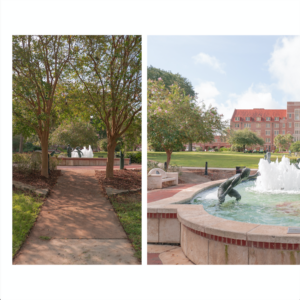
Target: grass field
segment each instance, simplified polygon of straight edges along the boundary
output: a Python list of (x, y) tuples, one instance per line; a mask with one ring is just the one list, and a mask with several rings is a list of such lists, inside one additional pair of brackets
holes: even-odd
[(43, 198), (29, 193), (24, 193), (20, 191), (13, 191), (13, 246), (12, 248), (13, 252), (13, 256), (15, 255), (25, 240), (39, 213), (41, 207), (43, 203)]
[(132, 244), (135, 250), (135, 256), (141, 261), (141, 212), (142, 214), (141, 207), (141, 192), (134, 192), (136, 193), (121, 194), (109, 197), (110, 200), (128, 237)]
[[(188, 167), (205, 167), (205, 162), (208, 162), (208, 167), (227, 168), (234, 168), (237, 166), (245, 166), (249, 168), (257, 169), (258, 167), (259, 160), (264, 157), (264, 154), (252, 154), (236, 152), (174, 152), (171, 157), (171, 161), (170, 164), (179, 166)], [(156, 161), (162, 163), (166, 161), (167, 157), (165, 152), (148, 152), (148, 160)], [(279, 154), (273, 153), (270, 160), (275, 161), (277, 157), (280, 159), (284, 154), (277, 153)]]

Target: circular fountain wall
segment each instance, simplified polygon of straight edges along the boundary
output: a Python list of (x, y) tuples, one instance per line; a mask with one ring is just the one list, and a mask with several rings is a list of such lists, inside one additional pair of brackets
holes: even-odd
[(242, 183), (235, 188), (243, 198), (239, 202), (227, 196), (223, 204), (219, 204), (217, 195), (218, 187), (201, 192), (191, 200), (190, 204), (202, 205), (207, 212), (215, 216), (231, 220), (259, 224), (286, 226), (300, 226), (300, 171), (293, 165), (291, 165), (288, 158), (284, 157), (280, 162), (276, 161), (269, 164), (267, 160), (260, 159), (259, 168), (260, 175), (256, 181), (250, 180)]

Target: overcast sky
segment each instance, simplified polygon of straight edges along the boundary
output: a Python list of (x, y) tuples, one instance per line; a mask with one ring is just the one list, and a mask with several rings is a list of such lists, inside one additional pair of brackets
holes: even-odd
[(235, 108), (245, 109), (260, 108), (286, 108), (286, 101), (300, 101), (300, 36), (148, 36), (148, 44), (147, 65), (180, 74), (189, 79), (198, 95), (199, 99), (218, 108), (219, 113), (223, 113), (226, 119), (230, 119)]

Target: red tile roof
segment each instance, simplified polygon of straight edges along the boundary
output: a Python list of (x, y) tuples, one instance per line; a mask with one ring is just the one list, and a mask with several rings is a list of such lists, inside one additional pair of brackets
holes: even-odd
[(246, 117), (250, 117), (250, 121), (256, 121), (257, 116), (258, 117), (262, 117), (261, 121), (266, 121), (266, 117), (271, 117), (271, 121), (275, 121), (274, 120), (275, 117), (279, 117), (280, 120), (284, 118), (284, 117), (287, 118), (287, 110), (285, 109), (270, 109), (257, 108), (253, 109), (235, 109), (235, 110), (231, 119), (231, 121), (235, 122), (235, 117), (240, 117), (240, 121), (246, 121)]

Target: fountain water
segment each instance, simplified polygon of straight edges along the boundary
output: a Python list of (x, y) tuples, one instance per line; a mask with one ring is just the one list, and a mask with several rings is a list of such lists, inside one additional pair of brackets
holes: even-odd
[(277, 158), (276, 162), (272, 162), (270, 163), (266, 160), (261, 159), (259, 163), (259, 171), (261, 175), (257, 179), (255, 188), (252, 189), (259, 192), (271, 192), (275, 193), (282, 192), (284, 193), (289, 192), (300, 192), (300, 172), (294, 164), (290, 164), (290, 160), (284, 156), (283, 156), (281, 161), (279, 163)]
[[(91, 147), (89, 144), (89, 149), (86, 149), (85, 145), (81, 151), (83, 153), (82, 157), (85, 158), (93, 158), (93, 152)], [(73, 150), (71, 153), (71, 157), (74, 158), (79, 158), (77, 150)]]

